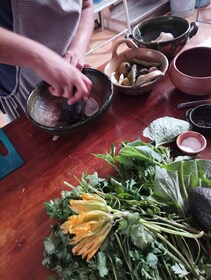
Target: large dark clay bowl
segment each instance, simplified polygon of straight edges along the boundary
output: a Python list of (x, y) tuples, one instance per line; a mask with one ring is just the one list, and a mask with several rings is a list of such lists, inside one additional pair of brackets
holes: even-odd
[[(85, 68), (83, 72), (92, 82), (93, 85), (91, 93), (91, 97), (96, 100), (99, 106), (99, 110), (91, 116), (89, 117), (83, 115), (82, 111), (83, 101), (73, 105), (68, 109), (69, 111), (66, 110), (67, 104), (65, 99), (61, 97), (56, 97), (50, 94), (48, 90), (49, 85), (43, 81), (39, 84), (34, 89), (29, 96), (27, 102), (26, 114), (32, 124), (41, 129), (47, 132), (51, 133), (55, 135), (68, 134), (74, 133), (85, 129), (90, 127), (104, 115), (107, 111), (112, 101), (113, 95), (113, 86), (108, 76), (98, 70), (89, 68)], [(67, 121), (66, 115), (67, 113), (71, 115), (71, 119), (67, 124), (66, 119)], [(54, 118), (58, 120), (58, 114), (62, 116), (61, 120), (57, 121), (55, 126), (55, 121)], [(45, 117), (45, 125), (42, 123)], [(54, 123), (54, 125), (51, 125), (51, 122)]]
[[(185, 18), (173, 16), (162, 16), (149, 19), (140, 23), (134, 28), (131, 36), (136, 44), (140, 47), (144, 47), (154, 49), (159, 51), (166, 55), (169, 59), (173, 57), (187, 44), (188, 40), (192, 38), (196, 34), (198, 30), (198, 23), (194, 22), (189, 23)], [(158, 38), (161, 32), (170, 33), (174, 36), (174, 39), (162, 42), (151, 42)]]
[(207, 95), (211, 94), (211, 48), (207, 47), (194, 47), (183, 51), (176, 56), (171, 63), (169, 68), (169, 72), (170, 78), (172, 82), (175, 86), (178, 89), (182, 92), (191, 95), (200, 96)]

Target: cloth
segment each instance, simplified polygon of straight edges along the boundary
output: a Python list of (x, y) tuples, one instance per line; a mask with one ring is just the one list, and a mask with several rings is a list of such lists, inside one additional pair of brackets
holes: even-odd
[[(43, 44), (61, 55), (65, 53), (76, 33), (79, 23), (82, 7), (82, 0), (11, 0), (11, 4), (13, 19), (13, 31), (21, 35), (25, 36)], [(8, 117), (12, 120), (23, 114), (25, 110), (27, 97), (35, 86), (40, 82), (40, 78), (35, 75), (30, 69), (16, 67), (16, 83), (14, 89), (10, 94), (6, 95), (6, 93), (2, 94), (2, 89), (0, 89), (0, 102), (2, 111), (7, 113)]]
[[(0, 64), (0, 95), (8, 95), (13, 90), (15, 86), (16, 68), (15, 66)], [(13, 30), (13, 18), (12, 14), (11, 1), (9, 0), (3, 0), (2, 2), (1, 0), (0, 11), (0, 26), (5, 28), (11, 31)]]

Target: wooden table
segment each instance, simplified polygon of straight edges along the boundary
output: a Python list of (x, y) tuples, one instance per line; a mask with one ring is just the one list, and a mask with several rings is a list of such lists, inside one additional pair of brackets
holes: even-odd
[[(158, 85), (151, 93), (141, 96), (127, 96), (116, 92), (111, 106), (108, 112), (101, 121), (88, 131), (61, 137), (57, 141), (52, 141), (52, 135), (44, 132), (35, 127), (23, 116), (3, 128), (5, 132), (26, 164), (1, 181), (0, 182), (0, 207), (1, 211), (0, 234), (0, 280), (24, 280), (29, 279), (43, 280), (53, 273), (42, 266), (43, 252), (43, 239), (50, 234), (50, 224), (54, 222), (49, 219), (44, 209), (43, 203), (58, 196), (63, 189), (68, 189), (63, 185), (64, 180), (76, 185), (75, 175), (80, 178), (83, 172), (90, 174), (96, 171), (102, 176), (109, 173), (112, 169), (104, 161), (95, 157), (90, 153), (104, 153), (110, 150), (111, 143), (120, 144), (122, 140), (134, 140), (139, 137), (145, 140), (142, 136), (142, 132), (154, 119), (164, 116), (170, 116), (183, 119), (186, 109), (178, 110), (176, 107), (177, 103), (200, 99), (192, 96), (186, 95), (176, 90), (170, 81), (167, 73), (166, 77), (161, 80)], [(200, 157), (211, 159), (211, 137), (207, 137), (208, 145)]]

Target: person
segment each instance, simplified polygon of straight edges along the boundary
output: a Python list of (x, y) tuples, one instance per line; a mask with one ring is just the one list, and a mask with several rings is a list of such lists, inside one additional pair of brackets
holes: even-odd
[[(32, 40), (19, 35), (9, 31), (0, 28), (0, 63), (12, 65), (16, 65), (32, 69), (38, 76), (50, 84), (49, 91), (54, 95), (58, 96), (62, 96), (68, 99), (68, 103), (72, 104), (78, 101), (82, 98), (87, 98), (90, 90), (91, 85), (91, 81), (85, 76), (75, 67), (59, 56), (59, 55), (43, 45)], [(73, 88), (75, 88), (75, 93), (73, 96)]]
[[(68, 100), (69, 104), (76, 102), (82, 98), (87, 98), (91, 89), (91, 81), (84, 75), (81, 72), (85, 64), (85, 56), (92, 34), (94, 26), (93, 5), (92, 0), (13, 0), (4, 2), (0, 9), (0, 103), (0, 107), (3, 113), (11, 120), (15, 119), (25, 111), (26, 101), (29, 94), (34, 87), (43, 79), (51, 85), (49, 91), (54, 95), (65, 96)], [(15, 68), (10, 65), (17, 65)]]

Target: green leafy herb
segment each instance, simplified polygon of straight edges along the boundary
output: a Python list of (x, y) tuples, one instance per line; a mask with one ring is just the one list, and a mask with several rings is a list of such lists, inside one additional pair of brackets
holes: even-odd
[[(43, 264), (50, 269), (57, 271), (60, 278), (65, 280), (92, 279), (136, 280), (145, 279), (161, 280), (193, 279), (198, 280), (211, 279), (211, 271), (209, 261), (209, 251), (205, 249), (205, 245), (209, 240), (209, 235), (200, 230), (191, 217), (188, 205), (188, 194), (191, 189), (199, 185), (205, 187), (211, 187), (211, 161), (186, 158), (182, 157), (176, 161), (171, 157), (169, 148), (143, 142), (139, 139), (133, 142), (122, 142), (119, 152), (113, 144), (110, 153), (95, 155), (99, 158), (103, 159), (114, 168), (116, 174), (101, 179), (95, 171), (92, 175), (83, 174), (78, 186), (73, 186), (65, 182), (65, 186), (70, 186), (70, 190), (63, 191), (60, 198), (45, 203), (45, 207), (49, 217), (58, 219), (56, 223), (52, 228), (51, 235), (45, 239), (44, 244), (45, 250)], [(61, 229), (61, 224), (74, 214), (69, 204), (69, 200), (80, 200), (83, 193), (96, 195), (105, 200), (107, 204), (104, 216), (108, 215), (113, 217), (112, 228), (98, 251), (89, 262), (72, 253), (73, 245), (69, 243), (74, 239), (71, 235), (65, 235)]]
[[(73, 186), (65, 182), (70, 189), (61, 193), (61, 197), (45, 203), (46, 211), (50, 218), (57, 218), (56, 224), (52, 228), (50, 236), (45, 239), (44, 244), (45, 249), (43, 264), (50, 269), (57, 271), (59, 278), (66, 280), (124, 280), (128, 279), (135, 280), (177, 280), (181, 279), (190, 280), (211, 280), (210, 250), (205, 248), (210, 241), (210, 234), (202, 232), (191, 216), (188, 201), (188, 193), (197, 186), (206, 187), (211, 187), (211, 161), (194, 159), (187, 156), (179, 156), (172, 158), (170, 149), (161, 145), (172, 141), (183, 131), (192, 129), (188, 122), (165, 116), (154, 121), (144, 130), (143, 135), (151, 140), (156, 144), (142, 142), (139, 138), (133, 142), (123, 141), (118, 152), (116, 145), (111, 145), (110, 153), (94, 155), (106, 161), (116, 171), (105, 178), (100, 178), (97, 172), (90, 174), (83, 174), (78, 186)], [(82, 213), (85, 217), (89, 213), (91, 217), (101, 217), (96, 223), (98, 231), (93, 231), (96, 240), (91, 238), (93, 227), (86, 231), (79, 227), (85, 235), (77, 245), (73, 244), (73, 240), (78, 236), (64, 233), (71, 225), (71, 217), (75, 217), (80, 222), (79, 216), (76, 217), (69, 202), (74, 203), (76, 212), (83, 207), (83, 203), (88, 203), (84, 209), (95, 209), (99, 212)], [(81, 252), (89, 252), (88, 246), (95, 246), (104, 230), (109, 224), (109, 231), (96, 254), (87, 262), (80, 257)], [(84, 194), (88, 195), (88, 199), (96, 200), (96, 204), (80, 201)], [(74, 249), (79, 243), (83, 244), (84, 240), (88, 241), (78, 251)], [(92, 219), (88, 219), (82, 226), (86, 228), (89, 223), (94, 224)], [(77, 203), (81, 206), (77, 209)], [(73, 253), (78, 252), (79, 256)]]

